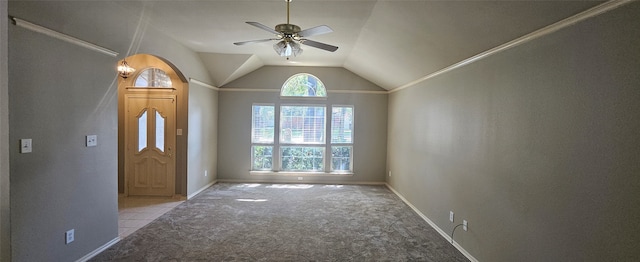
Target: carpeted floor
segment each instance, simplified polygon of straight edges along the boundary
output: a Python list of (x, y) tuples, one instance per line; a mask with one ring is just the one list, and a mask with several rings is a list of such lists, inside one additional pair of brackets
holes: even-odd
[(468, 261), (465, 257), (389, 190), (383, 186), (281, 184), (235, 184), (223, 183), (214, 185), (194, 198), (185, 202), (95, 257), (90, 261)]

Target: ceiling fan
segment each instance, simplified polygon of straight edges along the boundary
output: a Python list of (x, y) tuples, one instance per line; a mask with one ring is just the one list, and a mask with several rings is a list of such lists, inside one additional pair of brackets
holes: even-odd
[(285, 0), (287, 3), (287, 24), (279, 24), (275, 26), (275, 30), (258, 22), (245, 22), (248, 24), (259, 28), (269, 32), (275, 35), (275, 38), (246, 41), (233, 43), (236, 45), (243, 45), (278, 40), (278, 42), (273, 45), (274, 49), (279, 55), (287, 58), (292, 55), (297, 56), (301, 54), (303, 50), (300, 48), (300, 44), (302, 44), (331, 52), (337, 51), (338, 47), (331, 45), (307, 39), (305, 38), (307, 37), (334, 32), (331, 28), (325, 25), (318, 26), (303, 30), (299, 26), (289, 23), (289, 7), (291, 0)]

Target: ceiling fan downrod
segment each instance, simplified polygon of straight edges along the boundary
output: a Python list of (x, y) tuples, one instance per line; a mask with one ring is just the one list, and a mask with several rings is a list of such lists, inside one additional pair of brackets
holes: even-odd
[(285, 0), (287, 3), (287, 24), (291, 23), (290, 22), (290, 18), (289, 20), (290, 14), (290, 2), (293, 0)]

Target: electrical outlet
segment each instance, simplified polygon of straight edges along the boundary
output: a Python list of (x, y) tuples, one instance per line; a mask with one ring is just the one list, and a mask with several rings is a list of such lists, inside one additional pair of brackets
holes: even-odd
[(75, 238), (74, 237), (74, 229), (72, 229), (65, 232), (65, 244), (69, 244), (73, 242)]
[(97, 135), (87, 135), (86, 138), (86, 147), (93, 147), (97, 146)]
[(468, 224), (467, 220), (463, 220), (463, 229), (464, 231), (468, 231)]
[(207, 170), (205, 170), (204, 175), (206, 178), (208, 175)]
[(454, 222), (454, 212), (452, 211), (450, 211), (449, 218), (450, 222)]
[(391, 170), (390, 169), (388, 175), (390, 178), (392, 174)]

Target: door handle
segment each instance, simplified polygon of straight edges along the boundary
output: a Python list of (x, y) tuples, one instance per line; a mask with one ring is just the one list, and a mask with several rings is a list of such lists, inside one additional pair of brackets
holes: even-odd
[(172, 155), (171, 151), (171, 147), (168, 147), (168, 157), (171, 157)]

